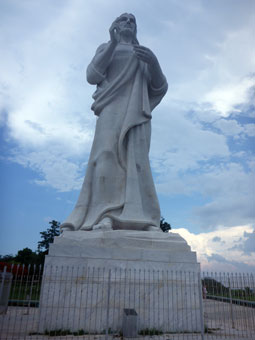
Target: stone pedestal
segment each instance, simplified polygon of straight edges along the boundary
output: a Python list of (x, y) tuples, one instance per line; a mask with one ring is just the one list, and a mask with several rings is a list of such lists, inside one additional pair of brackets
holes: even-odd
[(200, 331), (199, 295), (200, 291), (199, 274), (200, 268), (197, 262), (195, 253), (191, 251), (185, 240), (175, 233), (116, 230), (114, 231), (66, 231), (60, 236), (55, 239), (46, 258), (40, 300), (40, 333), (46, 330), (67, 329), (74, 331), (82, 329), (86, 332), (93, 333), (101, 333), (110, 327), (112, 331), (122, 331), (123, 309), (134, 309), (138, 315), (138, 330), (154, 328), (165, 332), (188, 331)]

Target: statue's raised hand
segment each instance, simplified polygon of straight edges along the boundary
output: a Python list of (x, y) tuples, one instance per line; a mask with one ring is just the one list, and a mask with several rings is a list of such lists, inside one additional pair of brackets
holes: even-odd
[(150, 49), (143, 46), (138, 45), (134, 45), (134, 51), (138, 59), (142, 60), (143, 61), (151, 66), (152, 66), (159, 62), (158, 61), (156, 56), (154, 54)]
[(111, 42), (115, 43), (115, 44), (119, 42), (120, 40), (119, 28), (116, 22), (117, 21), (114, 21), (111, 26), (109, 30)]

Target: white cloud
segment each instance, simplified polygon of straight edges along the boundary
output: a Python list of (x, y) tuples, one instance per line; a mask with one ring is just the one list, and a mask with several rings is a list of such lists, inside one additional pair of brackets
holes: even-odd
[(244, 126), (244, 130), (245, 134), (246, 134), (250, 137), (254, 137), (255, 135), (255, 124), (247, 124)]
[(81, 189), (81, 187), (84, 176), (84, 170), (85, 166), (84, 163), (76, 162), (75, 163), (73, 159), (71, 160), (62, 156), (62, 152), (58, 152), (54, 147), (52, 150), (41, 150), (29, 152), (22, 153), (22, 150), (14, 151), (14, 154), (10, 158), (10, 160), (14, 161), (23, 166), (28, 167), (35, 171), (40, 177), (36, 179), (34, 181), (37, 185), (50, 186), (62, 192)]
[[(90, 98), (93, 91), (85, 82), (85, 67), (83, 59), (91, 56), (93, 52), (88, 49), (81, 48), (83, 39), (88, 40), (86, 46), (90, 47), (91, 41), (88, 37), (92, 33), (85, 29), (83, 35), (77, 33), (88, 25), (92, 25), (93, 19), (88, 5), (84, 13), (82, 10), (83, 6), (81, 1), (76, 1), (75, 6), (63, 2), (61, 7), (56, 7), (48, 2), (43, 9), (37, 4), (31, 7), (27, 2), (19, 6), (6, 6), (10, 18), (15, 18), (16, 26), (4, 26), (1, 44), (2, 51), (1, 55), (2, 61), (0, 68), (1, 75), (0, 90), (0, 112), (7, 114), (7, 118), (2, 121), (8, 125), (8, 139), (15, 142), (17, 146), (11, 153), (12, 160), (29, 167), (40, 175), (35, 183), (51, 186), (61, 191), (66, 191), (80, 188), (81, 182), (81, 168), (84, 172), (83, 164), (88, 155), (92, 141), (95, 118), (90, 108), (91, 102)], [(24, 18), (30, 11), (42, 11), (37, 23), (30, 16), (24, 23)], [(24, 17), (18, 15), (21, 11)]]
[(208, 129), (206, 131), (200, 123), (193, 122), (186, 113), (171, 107), (168, 111), (165, 107), (163, 112), (159, 113), (155, 112), (153, 118), (153, 140), (150, 154), (152, 161), (152, 165), (155, 171), (159, 173), (176, 173), (179, 171), (187, 171), (197, 169), (201, 167), (201, 162), (205, 162), (216, 157), (227, 157), (230, 155), (226, 139), (223, 135), (218, 134)]
[(250, 137), (254, 137), (255, 135), (255, 124), (245, 124), (243, 125), (239, 124), (237, 120), (230, 119), (226, 119), (222, 118), (224, 119), (219, 119), (215, 121), (214, 120), (213, 126), (220, 130), (220, 132), (226, 136), (231, 136), (235, 138), (239, 138), (240, 136), (244, 138)]
[(175, 194), (189, 196), (191, 202), (194, 195), (204, 198), (200, 206), (196, 203), (193, 203), (192, 214), (191, 218), (192, 222), (205, 229), (209, 229), (213, 228), (217, 225), (224, 225), (228, 226), (239, 225), (242, 223), (252, 223), (255, 217), (254, 208), (254, 188), (253, 184), (255, 180), (254, 170), (245, 170), (242, 165), (235, 163), (219, 162), (215, 164), (211, 164), (207, 162), (199, 167), (199, 161), (198, 166), (194, 171), (181, 173), (177, 173), (165, 164), (163, 165), (164, 173), (158, 175), (156, 183), (157, 192), (174, 197)]
[(252, 54), (253, 39), (251, 22), (248, 19), (246, 25), (238, 29), (226, 30), (223, 39), (216, 42), (217, 50), (205, 57), (211, 61), (210, 68), (203, 70), (201, 74), (200, 80), (206, 84), (210, 84), (210, 88), (206, 87), (206, 92), (203, 92), (200, 101), (202, 103), (208, 103), (211, 107), (214, 110), (220, 114), (220, 116), (227, 117), (233, 112), (238, 111), (237, 105), (238, 106), (249, 101), (250, 90), (255, 84), (254, 72), (255, 62), (254, 56)]
[(236, 136), (242, 132), (243, 130), (242, 126), (235, 120), (218, 119), (213, 125), (221, 131), (224, 135), (229, 136)]
[[(254, 235), (254, 231), (251, 225), (242, 225), (244, 226), (228, 227), (219, 227), (217, 230), (205, 233), (198, 234), (194, 234), (183, 228), (174, 229), (173, 232), (179, 233), (187, 242), (191, 246), (191, 250), (197, 252), (198, 261), (201, 263), (201, 269), (204, 271), (221, 271), (225, 272), (229, 271), (240, 272), (247, 271), (254, 272), (255, 270), (254, 253), (248, 253), (243, 251), (248, 237), (242, 237), (245, 235)], [(216, 238), (218, 242), (214, 242)]]
[(222, 85), (218, 85), (210, 91), (204, 96), (204, 101), (211, 104), (213, 110), (218, 111), (222, 117), (228, 117), (232, 113), (236, 111), (240, 112), (237, 106), (247, 102), (249, 99), (249, 90), (255, 85), (255, 81), (252, 77), (248, 77), (241, 80), (236, 78), (236, 82), (228, 83)]
[[(170, 90), (168, 96), (168, 102), (175, 100), (183, 101), (195, 104), (196, 110), (198, 102), (205, 111), (212, 111), (219, 116), (227, 117), (234, 111), (238, 110), (237, 106), (246, 103), (251, 94), (250, 90), (255, 84), (254, 72), (255, 66), (255, 59), (252, 51), (253, 41), (251, 24), (249, 20), (241, 27), (229, 27), (224, 29), (224, 24), (222, 21), (219, 27), (214, 26), (214, 32), (210, 31), (196, 32), (199, 28), (199, 22), (193, 29), (193, 34), (196, 34), (196, 40), (192, 39), (187, 31), (186, 33), (190, 40), (180, 41), (180, 46), (187, 44), (187, 49), (178, 52), (183, 54), (178, 56), (178, 59), (173, 66), (166, 66), (169, 70), (169, 74), (175, 76), (170, 78)], [(207, 20), (208, 12), (204, 11), (204, 19)], [(204, 26), (199, 29), (206, 30), (208, 26)], [(178, 47), (171, 53), (175, 54)], [(247, 12), (247, 20), (249, 16)], [(182, 26), (182, 30), (186, 29)]]
[(198, 180), (191, 178), (187, 181), (186, 186), (192, 186), (195, 190), (199, 190), (201, 194), (209, 198), (209, 202), (199, 207), (194, 206), (193, 211), (194, 218), (200, 225), (203, 224), (205, 228), (210, 228), (218, 224), (229, 226), (234, 225), (238, 225), (242, 223), (253, 223), (255, 216), (253, 204), (254, 204), (254, 190), (253, 185), (255, 178), (254, 170), (247, 172), (242, 166), (236, 163), (228, 163), (230, 164), (212, 166), (208, 172), (200, 174)]

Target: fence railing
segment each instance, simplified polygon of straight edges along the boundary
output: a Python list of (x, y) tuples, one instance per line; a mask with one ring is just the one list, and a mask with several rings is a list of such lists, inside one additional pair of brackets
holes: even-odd
[(0, 276), (0, 339), (31, 339), (64, 338), (71, 339), (95, 337), (101, 338), (122, 337), (158, 337), (165, 339), (255, 339), (255, 289), (254, 276), (250, 274), (228, 274), (187, 272), (181, 271), (166, 271), (137, 269), (74, 267), (63, 266), (59, 267), (47, 266), (43, 267), (14, 265), (9, 268), (5, 267)]
[(224, 273), (203, 273), (202, 278), (203, 294), (206, 299), (204, 305), (204, 319), (208, 329), (214, 330), (219, 334), (223, 333), (241, 338), (247, 337), (251, 339), (255, 338), (255, 288), (254, 275), (250, 274)]

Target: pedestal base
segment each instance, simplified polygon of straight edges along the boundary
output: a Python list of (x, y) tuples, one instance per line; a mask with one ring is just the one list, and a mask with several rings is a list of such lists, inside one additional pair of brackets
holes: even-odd
[(200, 269), (196, 259), (196, 254), (191, 251), (185, 240), (175, 233), (115, 230), (117, 231), (66, 231), (60, 236), (55, 238), (54, 243), (50, 247), (50, 254), (46, 257), (40, 301), (40, 332), (47, 330), (68, 329), (75, 331), (82, 329), (86, 332), (93, 333), (101, 333), (108, 329), (118, 332), (122, 330), (123, 308), (135, 309), (138, 315), (138, 327), (140, 331), (147, 328), (153, 328), (166, 332), (187, 331), (200, 331), (199, 295), (200, 291), (199, 273)]

